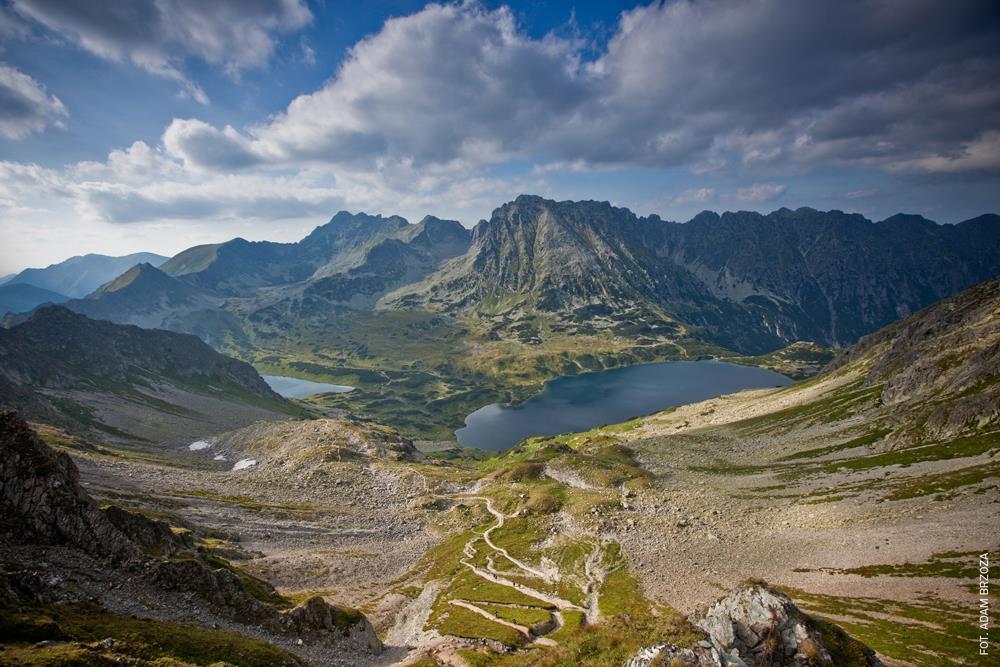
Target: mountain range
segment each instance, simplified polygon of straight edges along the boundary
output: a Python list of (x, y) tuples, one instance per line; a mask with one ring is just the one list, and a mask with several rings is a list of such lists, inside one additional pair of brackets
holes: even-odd
[[(194, 312), (219, 309), (234, 313), (247, 334), (257, 320), (286, 325), (313, 318), (323, 321), (327, 311), (417, 310), (492, 319), (494, 336), (527, 339), (540, 332), (540, 320), (553, 320), (566, 333), (585, 333), (604, 328), (629, 337), (684, 330), (712, 343), (744, 353), (766, 352), (800, 339), (841, 347), (872, 331), (1000, 271), (1000, 217), (986, 215), (954, 225), (939, 225), (918, 216), (897, 215), (875, 224), (857, 214), (782, 209), (767, 215), (748, 212), (717, 214), (706, 212), (683, 224), (663, 221), (657, 215), (644, 218), (604, 202), (560, 202), (522, 195), (501, 207), (469, 232), (457, 222), (428, 217), (414, 225), (401, 218), (339, 213), (298, 243), (250, 242), (240, 239), (217, 245), (193, 247), (162, 264), (160, 276), (145, 265), (141, 281), (131, 272), (68, 307), (117, 321), (186, 329)], [(649, 328), (658, 319), (660, 332)]]
[[(980, 553), (995, 550), (996, 514), (981, 510), (997, 502), (1000, 353), (1000, 277), (993, 277), (864, 337), (809, 381), (726, 395), (583, 432), (531, 438), (483, 462), (455, 450), (447, 462), (388, 427), (350, 419), (283, 419), (282, 404), (248, 365), (216, 353), (195, 336), (95, 321), (58, 306), (44, 306), (0, 334), (0, 394), (36, 423), (0, 410), (0, 551), (9, 587), (0, 592), (10, 657), (59, 651), (60, 664), (105, 664), (198, 655), (200, 662), (229, 658), (244, 664), (373, 664), (379, 651), (432, 665), (453, 650), (469, 664), (713, 665), (803, 665), (962, 664), (972, 642), (955, 640), (967, 623), (964, 582), (975, 575)], [(242, 404), (271, 407), (224, 423), (219, 412)], [(123, 286), (159, 270), (142, 266)], [(204, 434), (194, 449), (188, 445), (196, 427)]]
[(64, 303), (69, 297), (49, 290), (24, 283), (18, 283), (9, 285), (0, 285), (0, 317), (10, 312), (15, 313), (27, 312), (42, 304), (49, 303)]
[(341, 212), (297, 243), (234, 241), (190, 248), (160, 265), (140, 263), (65, 307), (89, 317), (189, 333), (268, 372), (305, 377), (358, 387), (350, 395), (323, 398), (329, 405), (392, 424), (415, 437), (447, 437), (470, 410), (486, 403), (526, 397), (557, 375), (660, 360), (768, 354), (799, 341), (840, 348), (931, 303), (1000, 273), (1000, 216), (985, 215), (956, 224), (937, 224), (920, 216), (897, 215), (875, 223), (857, 214), (809, 209), (703, 214), (681, 224), (595, 201), (556, 201), (524, 195), (503, 205), (469, 231), (457, 222), (429, 216), (414, 225), (400, 217)]
[(115, 278), (133, 266), (144, 262), (159, 266), (168, 258), (153, 253), (141, 252), (123, 256), (110, 256), (98, 254), (91, 254), (73, 257), (45, 268), (28, 268), (1, 281), (1, 285), (26, 284), (45, 289), (70, 298), (77, 298), (86, 296), (103, 284)]

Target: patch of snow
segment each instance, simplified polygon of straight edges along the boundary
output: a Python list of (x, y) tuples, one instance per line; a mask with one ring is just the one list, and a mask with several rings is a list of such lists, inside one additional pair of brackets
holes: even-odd
[(247, 469), (256, 465), (257, 461), (253, 459), (241, 459), (233, 466), (232, 470), (237, 471)]
[(220, 461), (225, 461), (226, 459), (224, 455), (219, 454), (214, 457), (213, 460)]
[(209, 442), (202, 440), (197, 440), (189, 445), (189, 451), (198, 451), (210, 448), (212, 446)]

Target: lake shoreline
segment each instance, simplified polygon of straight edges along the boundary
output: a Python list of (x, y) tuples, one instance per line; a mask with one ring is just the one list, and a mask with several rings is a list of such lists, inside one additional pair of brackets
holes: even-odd
[(741, 390), (783, 386), (793, 382), (790, 378), (771, 370), (731, 363), (711, 358), (693, 361), (669, 361), (635, 365), (558, 377), (546, 382), (542, 390), (520, 403), (493, 403), (481, 407), (466, 416), (465, 425), (454, 432), (460, 446), (494, 452), (505, 451), (526, 437), (555, 435), (566, 432), (576, 432), (651, 414), (676, 406), (692, 403)]

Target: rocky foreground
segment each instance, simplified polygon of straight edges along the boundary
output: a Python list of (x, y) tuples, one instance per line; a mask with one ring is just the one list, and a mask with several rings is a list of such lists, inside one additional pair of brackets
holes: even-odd
[[(133, 631), (115, 632), (131, 625), (135, 615), (151, 620), (145, 630), (154, 637), (161, 633), (182, 635), (181, 659), (187, 651), (212, 654), (212, 639), (195, 628), (158, 622), (176, 618), (200, 619), (199, 627), (236, 629), (219, 639), (226, 647), (246, 652), (256, 664), (300, 665), (300, 658), (274, 645), (310, 646), (301, 652), (322, 664), (336, 664), (340, 654), (381, 652), (382, 646), (365, 617), (353, 610), (334, 607), (316, 595), (296, 605), (287, 604), (268, 583), (238, 570), (198, 545), (197, 533), (178, 531), (166, 523), (113, 505), (100, 508), (80, 485), (77, 468), (66, 454), (53, 451), (14, 412), (0, 414), (0, 507), (3, 515), (1, 552), (3, 564), (0, 600), (6, 642), (0, 657), (7, 664), (152, 664), (153, 659)], [(77, 625), (90, 619), (106, 621), (108, 636), (96, 641)], [(162, 646), (163, 655), (170, 656), (175, 648)], [(265, 639), (266, 644), (243, 636)]]
[[(478, 655), (475, 642), (458, 642), (416, 625), (415, 646), (385, 649), (365, 615), (327, 603), (322, 595), (309, 595), (293, 606), (270, 585), (227, 562), (221, 555), (245, 559), (247, 544), (208, 548), (202, 529), (183, 529), (112, 504), (100, 508), (80, 485), (78, 471), (68, 456), (50, 449), (13, 412), (0, 415), (0, 500), (4, 509), (2, 615), (9, 638), (0, 655), (11, 663), (47, 664), (70, 660), (77, 664), (147, 664), (148, 650), (136, 642), (134, 629), (117, 634), (145, 617), (146, 632), (184, 635), (187, 650), (210, 651), (212, 642), (221, 642), (257, 664), (297, 664), (303, 659), (316, 664), (393, 664), (439, 656), (453, 664), (466, 664), (461, 650)], [(692, 647), (664, 643), (639, 649), (627, 664), (641, 667), (670, 657), (671, 664), (710, 665), (784, 665), (841, 664), (846, 655), (857, 665), (877, 665), (873, 652), (836, 629), (804, 616), (786, 597), (757, 584), (717, 603), (688, 629), (701, 637)], [(285, 428), (305, 428), (329, 455), (332, 445), (341, 449), (340, 459), (375, 455), (393, 465), (420, 455), (403, 441), (392, 441), (386, 433), (340, 423), (291, 425)], [(579, 611), (596, 627), (605, 613), (598, 590), (579, 606), (510, 580), (518, 576), (496, 569), (490, 560), (485, 573), (469, 562), (469, 570), (494, 585), (553, 602), (559, 609)], [(273, 424), (263, 430), (249, 430), (228, 436), (227, 447), (242, 443), (244, 453), (258, 451), (262, 468), (267, 462), (308, 475), (321, 474), (319, 460), (307, 467), (272, 446), (269, 460), (260, 447), (282, 427)], [(558, 622), (528, 628), (492, 615), (481, 602), (452, 600), (448, 602), (518, 630), (540, 647), (558, 647), (559, 641), (547, 638), (567, 623), (558, 611)], [(558, 580), (560, 568), (541, 573), (492, 541), (488, 532), (464, 546), (467, 555), (478, 538), (525, 575)], [(594, 562), (588, 568), (592, 588), (604, 589), (609, 573)], [(96, 640), (78, 627), (103, 618), (108, 636)], [(524, 513), (504, 514), (487, 501), (486, 508), (498, 519), (494, 530)], [(201, 628), (177, 624), (178, 616), (168, 609), (173, 604)], [(398, 611), (388, 634), (397, 637), (407, 615)], [(345, 440), (332, 444), (335, 433)], [(436, 512), (455, 501), (431, 508)], [(161, 649), (170, 656), (175, 646)], [(451, 494), (455, 500), (473, 497)], [(415, 488), (406, 493), (416, 500)]]

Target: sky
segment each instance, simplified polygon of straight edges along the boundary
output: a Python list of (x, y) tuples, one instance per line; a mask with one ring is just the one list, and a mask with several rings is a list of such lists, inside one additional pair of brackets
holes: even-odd
[(906, 211), (948, 224), (1000, 209), (1000, 8), (994, 0), (674, 0), (666, 2), (461, 2), (433, 4), (403, 0), (120, 0), (0, 0), (0, 275), (90, 252), (109, 254), (149, 251), (170, 255), (190, 246), (235, 238), (295, 241), (340, 210), (402, 215), (415, 222), (428, 213), (472, 225), (521, 192), (561, 199), (602, 199), (643, 214), (684, 222), (703, 210), (771, 210), (803, 206), (859, 212), (875, 220)]

